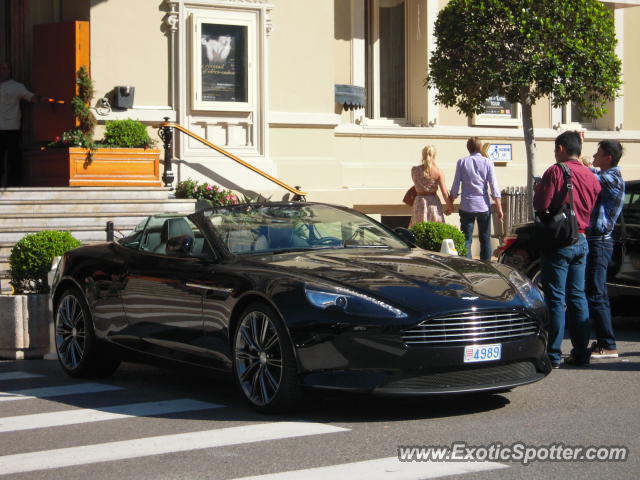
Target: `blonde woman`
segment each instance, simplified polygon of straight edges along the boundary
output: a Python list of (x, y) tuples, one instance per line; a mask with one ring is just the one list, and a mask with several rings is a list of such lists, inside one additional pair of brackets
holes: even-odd
[(428, 145), (423, 148), (422, 153), (422, 164), (412, 167), (411, 172), (411, 176), (417, 193), (413, 205), (413, 212), (409, 227), (416, 223), (424, 221), (437, 222), (445, 223), (442, 204), (437, 194), (438, 187), (439, 187), (446, 205), (444, 213), (449, 215), (452, 209), (448, 190), (447, 190), (443, 172), (435, 165), (436, 151), (435, 147)]

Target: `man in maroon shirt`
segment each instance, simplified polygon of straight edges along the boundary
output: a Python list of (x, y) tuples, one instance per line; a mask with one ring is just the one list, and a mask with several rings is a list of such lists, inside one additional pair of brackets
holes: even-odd
[(585, 294), (585, 270), (588, 251), (588, 245), (584, 232), (589, 225), (591, 212), (601, 189), (599, 182), (593, 173), (580, 162), (582, 144), (580, 134), (574, 131), (567, 131), (555, 138), (555, 153), (556, 163), (547, 169), (535, 191), (533, 202), (535, 211), (556, 213), (563, 203), (569, 203), (564, 177), (559, 163), (565, 163), (572, 175), (574, 209), (579, 230), (578, 241), (571, 245), (560, 248), (541, 251), (541, 278), (549, 313), (549, 336), (548, 355), (554, 368), (558, 368), (561, 360), (561, 344), (564, 336), (566, 303), (566, 322), (569, 328), (573, 348), (569, 357), (565, 359), (565, 364), (588, 366), (590, 357), (588, 346), (590, 335), (588, 306)]

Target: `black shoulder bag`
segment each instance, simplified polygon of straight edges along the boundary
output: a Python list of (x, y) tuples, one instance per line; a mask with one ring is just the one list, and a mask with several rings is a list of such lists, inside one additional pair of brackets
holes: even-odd
[(566, 201), (562, 203), (558, 211), (554, 213), (544, 212), (536, 212), (534, 222), (534, 238), (538, 247), (543, 250), (549, 250), (561, 248), (576, 243), (578, 239), (578, 227), (574, 210), (573, 187), (571, 179), (572, 175), (570, 169), (563, 163), (558, 163), (559, 167), (562, 169), (569, 199), (568, 204)]

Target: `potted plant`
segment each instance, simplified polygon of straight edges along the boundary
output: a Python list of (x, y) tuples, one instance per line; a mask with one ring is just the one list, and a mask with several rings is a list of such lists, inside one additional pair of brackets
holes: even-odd
[(41, 231), (37, 233), (26, 235), (12, 248), (9, 259), (10, 269), (10, 283), (15, 294), (0, 296), (0, 357), (16, 359), (41, 357), (50, 350), (50, 333), (51, 307), (48, 293), (50, 289), (48, 275), (54, 258), (82, 244), (68, 232), (56, 231)]
[(238, 194), (231, 190), (224, 189), (215, 184), (203, 183), (190, 179), (179, 181), (175, 189), (175, 198), (190, 199), (197, 199), (195, 206), (196, 211), (217, 206), (234, 205), (241, 203), (260, 203), (268, 201), (270, 199), (259, 194), (252, 195)]
[(107, 121), (105, 125), (105, 138), (97, 142), (94, 138), (96, 120), (89, 107), (92, 101), (94, 89), (92, 81), (86, 69), (81, 67), (77, 74), (78, 95), (71, 101), (77, 121), (77, 127), (64, 132), (45, 147), (37, 151), (27, 152), (25, 155), (29, 169), (30, 185), (38, 186), (161, 186), (159, 166), (160, 150), (153, 148), (155, 143), (148, 135), (147, 128), (142, 122), (130, 119)]
[(455, 248), (460, 256), (466, 255), (465, 236), (457, 227), (450, 225), (437, 222), (418, 222), (409, 229), (414, 233), (418, 246), (424, 249), (432, 251), (440, 251), (442, 243), (444, 239), (452, 239), (454, 243)]

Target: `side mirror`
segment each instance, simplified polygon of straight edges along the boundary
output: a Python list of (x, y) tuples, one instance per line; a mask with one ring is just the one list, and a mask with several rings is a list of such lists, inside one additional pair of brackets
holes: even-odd
[(192, 251), (194, 242), (194, 238), (188, 235), (180, 235), (168, 239), (165, 250), (169, 254), (173, 254), (181, 256), (188, 256)]
[(417, 240), (413, 232), (406, 228), (402, 227), (398, 227), (393, 230), (399, 237), (411, 246), (411, 248), (417, 248)]

